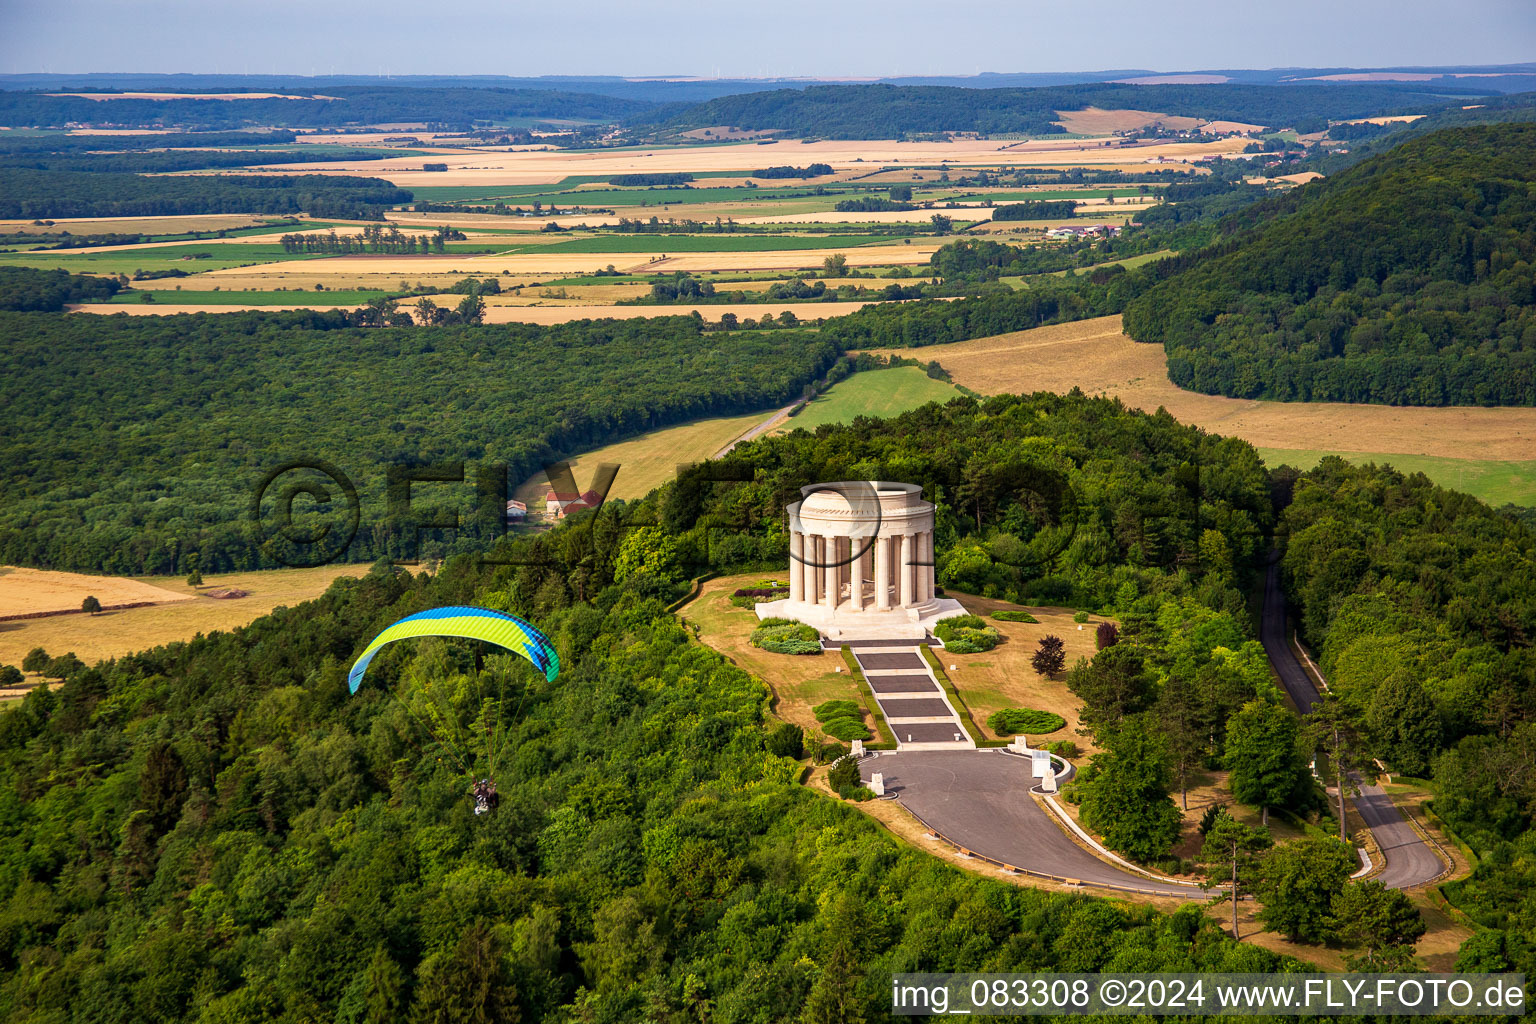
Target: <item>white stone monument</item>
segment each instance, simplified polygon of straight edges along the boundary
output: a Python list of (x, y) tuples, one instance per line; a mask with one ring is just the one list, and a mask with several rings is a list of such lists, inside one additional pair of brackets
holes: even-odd
[(862, 758), (865, 754), (863, 739), (854, 739), (852, 742), (852, 756), (856, 758)]
[(1050, 777), (1054, 780), (1054, 772), (1049, 752), (1041, 749), (1030, 750), (1032, 762), (1032, 777), (1037, 778), (1043, 778)]
[(813, 625), (830, 638), (883, 639), (922, 639), (938, 620), (966, 613), (958, 601), (935, 596), (934, 505), (921, 499), (921, 485), (883, 481), (841, 481), (803, 486), (802, 500), (787, 507), (790, 542), (790, 598), (756, 605), (758, 618), (783, 617)]
[(885, 796), (885, 789), (882, 773), (874, 773), (871, 778), (870, 787), (871, 791), (877, 796)]

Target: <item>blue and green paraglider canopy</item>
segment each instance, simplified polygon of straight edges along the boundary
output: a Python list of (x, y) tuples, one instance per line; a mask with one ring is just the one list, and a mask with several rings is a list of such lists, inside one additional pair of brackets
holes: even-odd
[(510, 614), (471, 606), (447, 606), (412, 614), (390, 625), (372, 640), (349, 672), (348, 681), (350, 692), (356, 694), (371, 660), (383, 646), (396, 640), (426, 636), (449, 636), (475, 639), (495, 644), (525, 657), (551, 682), (557, 677), (560, 665), (557, 652), (547, 637), (528, 622)]
[[(408, 701), (390, 687), (390, 695), (473, 782), (476, 815), (494, 809), (497, 799), (494, 777), (499, 756), (512, 730), (506, 721), (506, 672), (490, 672), (494, 694), (482, 690), (486, 678), (478, 669), (467, 675), (439, 675), (419, 682)], [(525, 658), (552, 683), (560, 670), (558, 655), (549, 639), (530, 623), (507, 613), (470, 606), (448, 606), (415, 613), (389, 625), (368, 644), (348, 673), (349, 690), (356, 695), (371, 662), (383, 646), (400, 639), (431, 636), (468, 638), (494, 644)]]

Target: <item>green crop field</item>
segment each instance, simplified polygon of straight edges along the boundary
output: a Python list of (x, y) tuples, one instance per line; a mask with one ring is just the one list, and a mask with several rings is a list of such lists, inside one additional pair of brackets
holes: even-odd
[(1285, 464), (1304, 470), (1311, 468), (1325, 456), (1338, 456), (1353, 464), (1389, 465), (1404, 473), (1422, 473), (1438, 485), (1468, 493), (1495, 507), (1510, 504), (1536, 506), (1536, 461), (1463, 460), (1439, 457), (1385, 453), (1363, 453), (1339, 451), (1257, 448), (1259, 454), (1270, 468)]
[(858, 416), (890, 417), (935, 401), (946, 401), (960, 396), (961, 392), (949, 383), (928, 377), (923, 369), (911, 365), (856, 373), (835, 385), (787, 421), (778, 432), (802, 428), (813, 430), (822, 424), (848, 423)]

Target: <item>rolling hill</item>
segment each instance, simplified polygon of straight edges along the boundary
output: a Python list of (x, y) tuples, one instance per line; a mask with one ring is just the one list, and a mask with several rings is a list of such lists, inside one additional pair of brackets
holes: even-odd
[(1171, 380), (1183, 388), (1235, 397), (1428, 405), (1536, 405), (1536, 292), (1532, 271), (1536, 247), (1536, 124), (1500, 124), (1442, 130), (1405, 143), (1332, 177), (1253, 205), (1223, 224), (1228, 237), (1156, 268), (1163, 280), (1127, 305), (1125, 327), (1134, 339), (1166, 346)]

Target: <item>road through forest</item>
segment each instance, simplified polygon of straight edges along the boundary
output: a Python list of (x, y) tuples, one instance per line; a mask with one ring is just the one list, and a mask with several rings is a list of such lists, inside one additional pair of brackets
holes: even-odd
[[(1427, 883), (1439, 876), (1445, 869), (1441, 860), (1403, 816), (1380, 786), (1355, 778), (1360, 793), (1352, 801), (1372, 833), (1387, 863), (1376, 878), (1390, 888), (1407, 888)], [(1305, 716), (1319, 699), (1318, 691), (1287, 641), (1287, 600), (1280, 585), (1278, 555), (1272, 554), (1266, 577), (1261, 629), (1261, 639), (1270, 662), (1296, 707)]]

